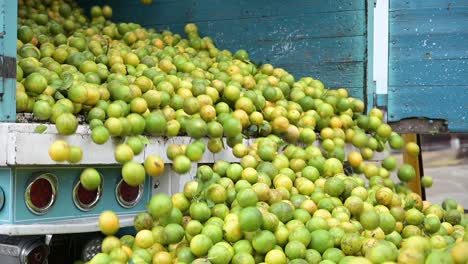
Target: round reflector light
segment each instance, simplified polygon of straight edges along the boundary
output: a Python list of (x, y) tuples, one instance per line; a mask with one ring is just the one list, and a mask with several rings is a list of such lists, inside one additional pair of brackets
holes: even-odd
[(31, 212), (37, 215), (42, 215), (48, 212), (55, 202), (57, 195), (57, 179), (55, 175), (49, 173), (45, 173), (35, 177), (27, 186), (25, 192), (25, 199), (26, 205)]
[(140, 200), (142, 196), (144, 190), (144, 186), (145, 185), (141, 184), (140, 185), (135, 187), (128, 185), (122, 178), (117, 185), (115, 191), (116, 197), (118, 202), (122, 207), (127, 208), (131, 208), (135, 206)]
[(75, 206), (79, 209), (83, 211), (89, 211), (95, 207), (98, 203), (102, 196), (102, 190), (103, 178), (101, 174), (101, 183), (96, 190), (91, 190), (91, 191), (84, 188), (80, 181), (78, 181), (75, 185), (73, 189), (73, 199)]

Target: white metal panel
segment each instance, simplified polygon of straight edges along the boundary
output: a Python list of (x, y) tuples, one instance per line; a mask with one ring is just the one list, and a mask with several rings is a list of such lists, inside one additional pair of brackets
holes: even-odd
[(7, 144), (9, 140), (8, 135), (8, 126), (0, 126), (0, 165), (5, 164), (8, 157), (8, 144)]
[[(189, 144), (195, 140), (189, 137), (172, 137), (170, 138), (150, 138), (150, 144), (146, 146), (145, 151), (145, 157), (147, 157), (154, 154), (158, 155), (163, 159), (165, 163), (172, 163), (172, 161), (168, 159), (166, 154), (168, 146), (172, 144)], [(225, 160), (229, 162), (235, 162), (239, 160), (232, 153), (231, 149), (230, 149), (225, 142), (226, 147), (218, 153), (211, 153), (208, 149), (204, 154), (202, 158), (198, 163), (213, 163), (219, 160)], [(252, 140), (245, 140), (244, 143), (248, 145), (254, 141)], [(207, 144), (208, 139), (201, 139)]]
[(173, 195), (179, 192), (182, 192), (186, 183), (194, 179), (196, 174), (197, 168), (198, 167), (197, 163), (192, 163), (190, 171), (184, 174), (179, 174), (174, 171), (171, 164), (166, 164), (163, 174), (157, 177), (151, 177), (151, 181), (152, 195), (163, 192), (169, 195)]
[(376, 85), (376, 94), (388, 94), (388, 72), (389, 50), (389, 0), (375, 0), (374, 14), (373, 41), (373, 78)]
[[(119, 164), (115, 161), (114, 154), (114, 149), (118, 144), (123, 143), (123, 139), (112, 139), (102, 145), (95, 144), (91, 139), (90, 132), (88, 128), (84, 126), (79, 126), (77, 133), (69, 136), (58, 135), (54, 125), (47, 125), (47, 130), (44, 134), (35, 133), (34, 130), (38, 124), (14, 124), (0, 123), (0, 166), (15, 165), (70, 165), (67, 163), (60, 163), (52, 161), (48, 154), (48, 148), (56, 139), (62, 139), (66, 141), (71, 145), (75, 145), (81, 147), (83, 151), (83, 160), (77, 164), (96, 165), (114, 165)], [(141, 154), (135, 157), (134, 161), (142, 163), (150, 155), (156, 154), (160, 156), (167, 165), (173, 162), (167, 158), (167, 149), (170, 144), (188, 144), (194, 140), (189, 137), (154, 138), (149, 138), (150, 143)], [(214, 163), (219, 160), (225, 160), (229, 162), (237, 162), (240, 160), (233, 155), (231, 149), (225, 144), (226, 148), (220, 152), (214, 154), (207, 150), (199, 163)], [(376, 153), (374, 160), (382, 160), (387, 153)], [(345, 151), (359, 150), (350, 145), (346, 145)], [(253, 143), (254, 139), (244, 140), (245, 144), (249, 145)], [(319, 142), (317, 140), (314, 145), (319, 146)], [(208, 139), (202, 139), (206, 142)]]
[[(0, 234), (5, 235), (9, 235), (13, 236), (20, 235), (35, 235), (58, 234), (84, 233), (89, 232), (94, 232), (99, 231), (98, 221), (98, 217), (91, 217), (87, 218), (83, 218), (72, 220), (60, 221), (56, 223), (26, 224), (22, 225), (14, 224), (0, 224)], [(119, 219), (120, 227), (128, 227), (133, 226), (133, 222), (135, 215), (134, 214), (130, 215), (119, 215)]]
[(7, 156), (5, 161), (3, 163), (3, 159), (1, 165), (5, 165), (14, 163), (16, 159), (16, 134), (14, 133), (7, 133), (5, 137), (8, 138), (7, 145), (5, 148), (7, 149)]
[[(83, 160), (76, 164), (103, 165), (110, 165), (117, 164), (114, 157), (114, 149), (118, 144), (123, 143), (123, 139), (113, 138), (101, 146), (94, 143), (91, 138), (90, 131), (87, 126), (79, 126), (75, 134), (67, 136), (59, 135), (54, 125), (47, 125), (47, 130), (41, 134), (33, 132), (39, 124), (6, 124), (0, 124), (0, 138), (9, 137), (7, 142), (0, 142), (0, 148), (9, 150), (5, 159), (0, 154), (0, 165), (67, 165), (68, 163), (61, 163), (52, 161), (48, 154), (49, 146), (56, 140), (61, 139), (66, 141), (71, 145), (79, 146), (83, 151)], [(134, 158), (136, 162), (144, 162), (144, 152)], [(8, 133), (3, 132), (6, 126)]]

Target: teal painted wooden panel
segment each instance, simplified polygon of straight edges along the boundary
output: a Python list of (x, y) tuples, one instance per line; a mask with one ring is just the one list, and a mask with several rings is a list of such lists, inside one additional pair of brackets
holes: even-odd
[[(277, 0), (273, 1), (263, 0), (256, 1), (240, 0), (181, 0), (177, 1), (155, 1), (152, 5), (144, 6), (135, 1), (102, 1), (113, 6), (115, 21), (131, 21), (160, 30), (168, 29), (176, 33), (183, 34), (184, 25), (189, 22), (196, 22), (202, 35), (211, 37), (220, 48), (234, 51), (245, 48), (254, 62), (269, 63), (282, 67), (294, 74), (297, 78), (309, 76), (322, 80), (330, 88), (346, 87), (353, 90), (352, 94), (361, 99), (364, 97), (364, 82), (366, 39), (365, 1), (348, 0), (330, 1), (315, 1), (295, 0), (291, 2)], [(81, 7), (89, 10), (92, 1), (81, 1)]]
[(289, 70), (294, 73), (298, 76), (311, 76), (317, 79), (325, 81), (326, 86), (335, 88), (344, 87), (362, 87), (363, 83), (363, 79), (359, 78), (361, 74), (364, 70), (363, 68), (363, 64), (359, 62), (351, 62), (349, 63), (328, 63), (321, 65), (312, 65), (305, 63), (279, 63), (278, 66), (282, 67)]
[(468, 2), (465, 0), (426, 0), (424, 1), (390, 1), (390, 6), (393, 10), (402, 9), (412, 9), (429, 8), (433, 8), (450, 9), (458, 7), (468, 7)]
[(444, 86), (413, 86), (391, 87), (389, 91), (388, 102), (388, 115), (390, 120), (399, 120), (404, 118), (419, 117), (447, 119), (451, 131), (458, 132), (466, 132), (468, 120), (468, 86), (454, 86), (450, 87)]
[[(365, 39), (361, 36), (354, 37), (315, 39), (311, 39), (299, 41), (283, 42), (270, 41), (266, 43), (263, 42), (256, 44), (249, 41), (247, 45), (241, 47), (249, 51), (251, 58), (262, 63), (270, 63), (276, 66), (284, 68), (294, 73), (297, 78), (309, 76), (322, 80), (329, 87), (335, 88), (340, 87), (361, 87), (362, 91), (363, 79), (364, 52), (363, 48)], [(359, 97), (362, 98), (362, 92)]]
[[(468, 59), (468, 53), (466, 49), (468, 41), (468, 32), (464, 34), (456, 34), (439, 32), (437, 35), (426, 34), (410, 35), (395, 35), (391, 37), (389, 47), (392, 54), (393, 60), (424, 60), (428, 59), (432, 60), (443, 59)], [(446, 42), (448, 38), (450, 41)]]
[[(168, 9), (175, 10), (171, 13), (161, 13), (161, 20), (167, 23), (175, 23), (180, 22), (180, 18), (188, 17), (191, 21), (196, 22), (212, 20), (242, 19), (256, 17), (292, 16), (303, 15), (313, 15), (319, 13), (334, 13), (340, 11), (352, 11), (364, 9), (364, 2), (351, 0), (333, 1), (304, 1), (300, 0), (290, 1), (270, 1), (266, 0), (254, 1), (245, 0), (237, 1), (209, 0), (199, 1), (194, 0), (190, 1), (186, 1), (160, 2), (155, 0), (153, 7), (160, 9)], [(142, 15), (154, 12), (154, 8), (140, 10)], [(186, 12), (177, 12), (181, 10)]]
[[(269, 40), (300, 39), (318, 37), (336, 37), (364, 35), (364, 23), (365, 13), (362, 9), (361, 11), (351, 11), (332, 13), (322, 13), (311, 15), (305, 15), (268, 17), (243, 18), (228, 20), (214, 20), (196, 21), (203, 36), (204, 32), (214, 38), (218, 36), (225, 37), (223, 41), (229, 43), (229, 41), (239, 42), (245, 40)], [(141, 21), (141, 24), (159, 29), (164, 29), (168, 28), (177, 33), (182, 33), (184, 25), (192, 20), (187, 19), (171, 24), (166, 21), (157, 19), (153, 21)]]
[(468, 132), (468, 88), (467, 84), (468, 76), (468, 20), (468, 0), (457, 1), (445, 0), (413, 1), (394, 0), (390, 3), (389, 84), (388, 107), (390, 121), (396, 121), (407, 118), (424, 117), (431, 119), (446, 119), (450, 131), (463, 132)]
[(298, 39), (290, 39), (286, 41), (268, 40), (247, 40), (238, 44), (249, 51), (250, 56), (254, 58), (259, 57), (263, 54), (271, 54), (271, 56), (262, 61), (275, 64), (281, 62), (286, 59), (291, 62), (302, 63), (320, 64), (338, 62), (360, 62), (364, 61), (364, 56), (365, 50), (361, 49), (365, 44), (365, 38), (362, 36), (353, 36), (349, 37), (316, 38)]
[(468, 20), (466, 15), (468, 11), (468, 6), (464, 7), (456, 7), (450, 9), (432, 8), (427, 8), (403, 10), (390, 10), (390, 25), (391, 35), (409, 35), (428, 34), (430, 35), (440, 33), (448, 33), (461, 34), (466, 33), (466, 27), (468, 23)]
[(13, 185), (12, 181), (13, 179), (10, 168), (4, 168), (0, 169), (0, 185), (3, 190), (5, 199), (3, 207), (0, 211), (0, 224), (3, 223), (10, 223), (11, 221), (12, 212), (11, 212), (13, 201), (12, 197), (13, 189)]
[(468, 59), (438, 59), (436, 60), (424, 59), (422, 60), (408, 60), (390, 61), (389, 77), (389, 86), (404, 86), (408, 85), (413, 86), (447, 86), (466, 85), (468, 78)]
[[(70, 191), (79, 178), (82, 168), (23, 168), (15, 170), (15, 181), (14, 188), (16, 193), (8, 198), (15, 199), (13, 203), (13, 223), (32, 223), (45, 222), (78, 218), (83, 218), (93, 216), (98, 216), (103, 210), (111, 210), (121, 214), (134, 214), (145, 210), (145, 206), (148, 201), (151, 194), (150, 179), (146, 179), (145, 187), (143, 196), (139, 203), (131, 209), (126, 209), (120, 206), (115, 197), (115, 187), (120, 177), (120, 168), (96, 168), (103, 176), (103, 193), (101, 199), (94, 209), (88, 212), (84, 212), (80, 210), (74, 205)], [(57, 176), (58, 180), (58, 192), (57, 199), (54, 205), (47, 214), (40, 216), (35, 215), (26, 208), (24, 197), (24, 191), (28, 181), (34, 172), (43, 172), (45, 171), (49, 172)]]
[(16, 99), (16, 60), (17, 26), (17, 2), (10, 0), (0, 0), (0, 32), (5, 33), (0, 39), (0, 92), (1, 96), (0, 105), (0, 121), (15, 121), (16, 117), (16, 109), (15, 105)]
[[(111, 4), (115, 10), (126, 10), (131, 11), (115, 14), (115, 18), (122, 21), (132, 21), (147, 25), (153, 21), (155, 14), (159, 23), (172, 24), (190, 21), (195, 22), (225, 20), (233, 20), (257, 17), (292, 16), (303, 15), (311, 15), (319, 13), (333, 13), (345, 11), (365, 10), (365, 1), (348, 0), (326, 1), (306, 1), (302, 0), (284, 1), (258, 0), (253, 1), (247, 0), (230, 1), (220, 0), (167, 0), (159, 1), (159, 0), (148, 6), (142, 6), (139, 1), (100, 1), (99, 4), (105, 2)], [(82, 7), (88, 10), (91, 5), (96, 4), (96, 1), (86, 0), (80, 1)], [(171, 12), (161, 12), (164, 11), (168, 10)], [(151, 15), (148, 17), (143, 15)]]

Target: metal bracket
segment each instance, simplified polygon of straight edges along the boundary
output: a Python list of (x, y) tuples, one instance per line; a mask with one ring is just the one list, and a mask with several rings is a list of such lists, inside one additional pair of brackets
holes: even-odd
[(52, 239), (53, 235), (52, 234), (48, 234), (46, 235), (45, 236), (44, 241), (47, 246), (50, 246), (50, 243)]

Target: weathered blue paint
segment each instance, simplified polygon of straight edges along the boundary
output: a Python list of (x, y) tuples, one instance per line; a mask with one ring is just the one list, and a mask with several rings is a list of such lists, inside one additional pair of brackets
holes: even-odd
[[(156, 1), (148, 6), (143, 6), (137, 1), (101, 1), (113, 7), (115, 21), (131, 21), (160, 30), (169, 29), (176, 33), (183, 34), (185, 23), (194, 22), (198, 25), (200, 34), (204, 36), (210, 36), (220, 48), (234, 51), (245, 48), (253, 61), (272, 64), (284, 68), (294, 74), (297, 78), (309, 76), (322, 80), (326, 86), (333, 88), (345, 87), (350, 89), (353, 96), (364, 99), (364, 84), (366, 37), (365, 1), (346, 0), (332, 1), (311, 1), (297, 0), (291, 1), (205, 0), (183, 0), (175, 1)], [(89, 0), (79, 2), (87, 11), (94, 2)]]
[[(2, 67), (1, 71), (16, 71), (13, 61), (16, 57), (17, 29), (17, 2), (10, 0), (0, 0), (0, 31), (3, 35), (0, 39), (0, 67)], [(9, 76), (0, 76), (0, 121), (16, 121), (16, 79)], [(6, 62), (9, 62), (10, 67), (6, 67)]]
[(393, 10), (404, 9), (411, 9), (432, 8), (449, 9), (459, 7), (467, 7), (468, 5), (466, 1), (467, 0), (440, 0), (410, 1), (406, 1), (400, 0), (402, 1), (390, 1), (391, 3), (391, 7)]
[(278, 63), (274, 66), (282, 67), (295, 74), (295, 76), (311, 76), (317, 79), (319, 79), (325, 82), (325, 84), (331, 87), (362, 88), (362, 80), (358, 79), (364, 71), (364, 67), (363, 63), (359, 62), (353, 62), (347, 63), (343, 62), (339, 63), (328, 63), (321, 65), (312, 65), (305, 63), (290, 63), (287, 62), (283, 63)]
[[(251, 50), (250, 55), (255, 57), (269, 52), (272, 56), (265, 59), (265, 62), (276, 64), (286, 59), (292, 62), (299, 63), (311, 63), (315, 64), (336, 63), (351, 61), (358, 62), (363, 62), (365, 50), (361, 49), (365, 44), (365, 39), (360, 36), (351, 36), (349, 37), (312, 38), (304, 39), (291, 39), (290, 41), (282, 43), (276, 40), (254, 41), (245, 41), (249, 44), (254, 45), (253, 47), (245, 47)], [(323, 47), (331, 47), (328, 49), (323, 49)]]
[(468, 132), (468, 126), (468, 31), (465, 31), (468, 27), (468, 0), (455, 1), (449, 0), (409, 1), (405, 0), (391, 1), (390, 11), (389, 76), (388, 116), (390, 121), (396, 121), (407, 118), (418, 117), (425, 117), (431, 119), (446, 119), (450, 130), (454, 132)]
[[(364, 1), (348, 0), (324, 1), (306, 1), (302, 0), (284, 1), (258, 0), (254, 1), (246, 0), (229, 1), (221, 0), (158, 0), (147, 6), (142, 6), (139, 1), (100, 1), (99, 4), (105, 3), (109, 4), (116, 10), (128, 10), (131, 12), (115, 12), (114, 17), (120, 21), (131, 21), (145, 25), (149, 25), (155, 22), (169, 24), (192, 22), (230, 20), (236, 20), (257, 17), (292, 17), (300, 15), (312, 15), (320, 13), (335, 13), (345, 11), (365, 10)], [(80, 5), (88, 12), (90, 7), (97, 2), (90, 0), (80, 0)], [(162, 12), (167, 10), (170, 12)]]
[(0, 170), (0, 185), (3, 190), (5, 199), (3, 208), (0, 211), (0, 224), (5, 223), (10, 223), (11, 221), (12, 211), (12, 206), (11, 208), (12, 201), (11, 200), (13, 196), (12, 194), (13, 192), (13, 188), (12, 181), (13, 177), (11, 171), (11, 169), (7, 168), (3, 168), (1, 169)]
[(398, 87), (399, 86), (445, 86), (447, 87), (467, 84), (468, 76), (468, 59), (444, 59), (430, 60), (432, 59), (414, 60), (409, 59), (407, 60), (402, 59), (397, 61), (390, 61), (389, 78), (390, 78), (389, 82), (390, 86)]
[[(456, 34), (441, 32), (434, 34), (426, 34), (428, 33), (412, 35), (395, 35), (390, 38), (389, 48), (390, 48), (394, 58), (398, 58), (401, 60), (435, 60), (458, 59), (468, 59), (468, 53), (466, 49), (468, 41), (468, 33), (462, 34)], [(446, 39), (450, 39), (449, 43)]]
[[(13, 188), (14, 194), (7, 197), (13, 200), (8, 203), (12, 208), (13, 216), (11, 222), (21, 224), (45, 222), (97, 216), (104, 210), (112, 210), (119, 214), (133, 214), (136, 212), (144, 211), (151, 195), (150, 179), (148, 177), (145, 184), (144, 196), (136, 206), (131, 209), (126, 209), (120, 206), (115, 197), (115, 187), (120, 177), (120, 168), (112, 168), (107, 167), (103, 168), (96, 168), (103, 176), (103, 194), (101, 199), (95, 208), (88, 212), (84, 212), (75, 207), (70, 190), (72, 190), (75, 183), (76, 183), (83, 168), (19, 168), (14, 171), (14, 186)], [(45, 171), (56, 175), (58, 179), (58, 194), (57, 199), (53, 207), (47, 214), (40, 216), (35, 215), (27, 209), (24, 199), (24, 191), (28, 181), (34, 172), (45, 172)]]
[(392, 86), (389, 91), (388, 102), (389, 106), (388, 111), (388, 116), (390, 120), (400, 120), (406, 118), (414, 118), (423, 117), (431, 119), (443, 119), (448, 120), (448, 124), (451, 131), (458, 132), (466, 132), (468, 120), (468, 85), (463, 86), (400, 86), (398, 87)]
[[(388, 94), (376, 94), (375, 97), (373, 96), (372, 100), (375, 101), (375, 105), (381, 107), (386, 107), (388, 104)], [(368, 108), (368, 112), (369, 111), (372, 109)]]

